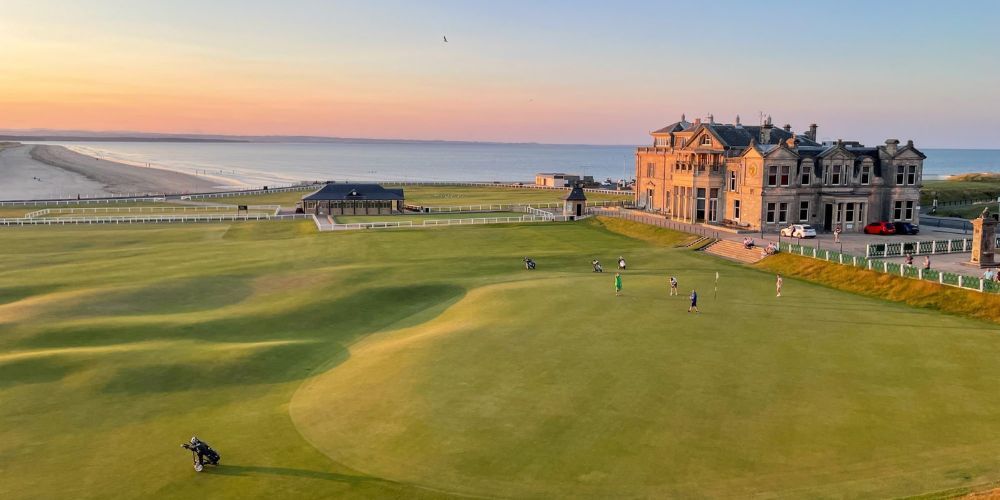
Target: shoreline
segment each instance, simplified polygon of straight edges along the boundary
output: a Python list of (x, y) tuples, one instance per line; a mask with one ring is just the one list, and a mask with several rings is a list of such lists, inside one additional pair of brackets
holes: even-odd
[(35, 161), (82, 176), (91, 181), (101, 184), (107, 192), (114, 194), (143, 193), (163, 193), (176, 194), (225, 190), (240, 187), (228, 180), (210, 176), (197, 176), (181, 172), (153, 167), (146, 167), (92, 157), (59, 145), (29, 145), (29, 156)]
[(91, 157), (58, 145), (38, 145), (14, 143), (4, 143), (0, 148), (0, 200), (68, 199), (153, 194), (180, 194), (238, 189), (242, 187), (226, 179), (204, 176), (197, 176), (177, 171), (131, 165)]

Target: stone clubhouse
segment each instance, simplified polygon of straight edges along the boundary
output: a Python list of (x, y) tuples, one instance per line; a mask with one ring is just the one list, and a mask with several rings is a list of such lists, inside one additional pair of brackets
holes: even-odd
[(404, 207), (404, 194), (403, 189), (387, 189), (377, 184), (347, 184), (327, 183), (322, 188), (302, 198), (300, 206), (304, 213), (319, 215), (387, 215), (402, 214)]

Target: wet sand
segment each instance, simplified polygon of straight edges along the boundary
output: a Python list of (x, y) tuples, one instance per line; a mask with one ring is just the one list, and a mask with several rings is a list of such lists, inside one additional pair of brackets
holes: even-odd
[(0, 200), (47, 199), (154, 193), (186, 193), (216, 191), (228, 188), (217, 179), (200, 177), (163, 169), (139, 167), (95, 158), (72, 151), (62, 146), (42, 145), (16, 145), (0, 148)]

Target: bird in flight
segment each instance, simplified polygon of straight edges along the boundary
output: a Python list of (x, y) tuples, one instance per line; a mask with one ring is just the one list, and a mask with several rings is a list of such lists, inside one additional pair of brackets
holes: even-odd
[(444, 43), (448, 43), (448, 40), (446, 36), (444, 36), (443, 39)]

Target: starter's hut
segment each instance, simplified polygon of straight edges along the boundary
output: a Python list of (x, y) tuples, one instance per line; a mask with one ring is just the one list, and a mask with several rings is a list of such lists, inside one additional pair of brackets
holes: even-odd
[(586, 201), (587, 199), (581, 184), (577, 183), (564, 199), (565, 202), (563, 212), (565, 216), (582, 216), (586, 210)]
[(346, 184), (328, 183), (318, 190), (302, 198), (301, 204), (304, 212), (319, 215), (385, 215), (402, 213), (404, 205), (404, 194), (402, 189), (387, 189), (377, 184)]

